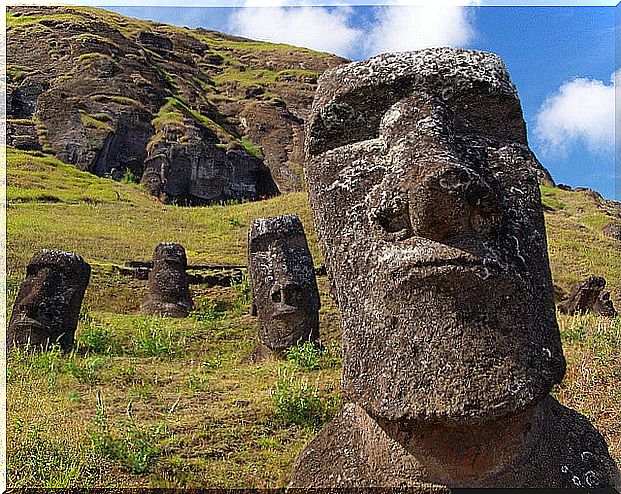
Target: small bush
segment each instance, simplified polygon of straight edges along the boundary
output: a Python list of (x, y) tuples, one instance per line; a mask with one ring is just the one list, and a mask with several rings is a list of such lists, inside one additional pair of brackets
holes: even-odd
[(74, 356), (66, 362), (66, 368), (71, 375), (81, 383), (86, 384), (90, 386), (94, 386), (100, 383), (101, 379), (101, 371), (108, 363), (108, 359), (101, 357), (91, 357), (84, 359), (79, 359)]
[(80, 316), (80, 320), (81, 328), (76, 337), (76, 348), (79, 353), (111, 354), (114, 347), (114, 343), (111, 335), (107, 328), (101, 326), (94, 321), (88, 309), (83, 306)]
[(287, 424), (297, 425), (315, 429), (320, 427), (331, 418), (336, 409), (339, 399), (333, 395), (322, 396), (317, 385), (311, 385), (306, 381), (298, 381), (290, 371), (286, 369), (280, 373), (275, 389), (271, 391), (271, 398), (277, 417)]
[(210, 326), (214, 323), (224, 318), (227, 314), (225, 310), (218, 309), (217, 307), (212, 305), (213, 306), (202, 307), (190, 313), (190, 317), (191, 317), (198, 322), (204, 324), (202, 325)]
[(183, 341), (171, 331), (164, 328), (161, 321), (157, 319), (145, 317), (141, 317), (136, 320), (134, 324), (135, 332), (132, 339), (133, 355), (141, 357), (167, 357), (171, 358), (183, 354)]
[(136, 175), (135, 175), (131, 169), (127, 168), (124, 173), (123, 178), (122, 176), (121, 182), (127, 184), (136, 184), (140, 183), (140, 178)]
[(106, 411), (101, 395), (97, 394), (97, 401), (95, 423), (96, 429), (90, 437), (95, 451), (117, 462), (125, 469), (133, 473), (140, 474), (149, 471), (153, 460), (162, 453), (158, 443), (160, 439), (166, 431), (160, 427), (152, 428), (140, 428), (131, 416), (130, 410), (128, 406), (129, 421), (121, 425), (120, 437), (115, 437), (111, 434)]
[(338, 351), (336, 345), (332, 345), (328, 347), (323, 348), (312, 342), (307, 341), (302, 344), (294, 346), (285, 351), (287, 359), (298, 367), (305, 370), (316, 370), (329, 368), (337, 366), (340, 362), (340, 358), (336, 352)]

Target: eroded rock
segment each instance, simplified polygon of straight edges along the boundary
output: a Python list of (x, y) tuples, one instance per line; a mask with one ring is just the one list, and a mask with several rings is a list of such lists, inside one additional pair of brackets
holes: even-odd
[(577, 282), (572, 285), (569, 296), (562, 302), (558, 306), (559, 310), (563, 313), (572, 315), (578, 313), (590, 312), (609, 317), (615, 317), (617, 314), (610, 296), (610, 292), (604, 290), (606, 285), (606, 281), (603, 277), (591, 276), (586, 279)]
[(320, 303), (313, 263), (302, 224), (297, 215), (285, 215), (276, 217), (256, 219), (251, 225), (248, 239), (249, 273), (251, 281), (253, 300), (260, 326), (259, 337), (260, 343), (258, 357), (266, 353), (264, 347), (272, 351), (279, 352), (304, 341), (316, 341), (319, 336), (319, 319), (318, 314)]
[[(574, 412), (563, 413), (549, 398), (549, 391), (564, 377), (565, 365), (556, 318), (544, 223), (538, 185), (544, 170), (529, 148), (519, 98), (500, 57), (484, 52), (442, 48), (379, 56), (326, 72), (320, 79), (307, 130), (305, 169), (316, 229), (339, 306), (343, 333), (343, 394), (348, 406), (301, 454), (292, 473), (292, 487), (407, 486), (424, 493), (424, 483), (457, 487), (571, 487), (577, 459), (549, 470), (543, 467), (557, 451), (545, 438), (553, 437), (571, 451), (590, 451), (594, 458), (593, 485), (612, 486), (617, 472), (602, 437), (585, 419)], [(562, 415), (564, 436), (557, 432)]]
[(27, 266), (26, 277), (20, 287), (7, 329), (7, 346), (9, 350), (16, 347), (38, 349), (47, 348), (53, 344), (58, 344), (63, 350), (69, 350), (73, 346), (81, 305), (90, 277), (91, 267), (81, 257), (73, 253), (43, 249), (34, 255)]
[(187, 261), (185, 250), (181, 245), (167, 242), (158, 244), (155, 249), (153, 256), (153, 268), (149, 274), (148, 281), (148, 292), (142, 303), (141, 310), (143, 314), (165, 317), (186, 317), (194, 307), (189, 290), (188, 278), (186, 273)]

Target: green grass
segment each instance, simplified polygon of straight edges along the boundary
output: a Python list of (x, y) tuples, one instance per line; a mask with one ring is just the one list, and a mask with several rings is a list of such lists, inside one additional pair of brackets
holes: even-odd
[[(339, 317), (325, 277), (318, 278), (321, 297), (320, 326), (325, 350), (308, 344), (289, 352), (287, 360), (271, 360), (257, 365), (240, 363), (256, 344), (257, 320), (248, 315), (251, 299), (248, 278), (230, 288), (191, 286), (196, 310), (186, 319), (158, 319), (139, 315), (140, 304), (146, 292), (146, 282), (121, 276), (111, 268), (128, 260), (149, 260), (155, 245), (163, 240), (184, 244), (190, 264), (245, 264), (247, 229), (254, 218), (296, 212), (302, 219), (316, 266), (322, 262), (307, 200), (303, 193), (285, 195), (260, 202), (185, 208), (161, 204), (137, 185), (99, 178), (42, 154), (7, 149), (8, 204), (7, 215), (7, 308), (9, 313), (30, 256), (40, 248), (71, 250), (83, 255), (93, 268), (79, 323), (75, 351), (66, 355), (54, 348), (36, 355), (16, 351), (8, 362), (8, 479), (11, 487), (272, 487), (286, 485), (288, 473), (299, 450), (332, 415), (340, 403)], [(620, 392), (621, 320), (586, 315), (558, 317), (568, 364), (567, 378), (554, 391), (561, 402), (587, 415), (604, 435), (616, 460), (621, 462), (621, 396)], [(609, 218), (587, 194), (542, 187), (554, 281), (567, 291), (571, 282), (590, 273), (604, 275), (619, 306), (621, 265), (614, 242), (600, 232)]]
[(105, 113), (89, 114), (84, 111), (80, 111), (80, 119), (83, 126), (89, 128), (100, 130), (108, 132), (113, 132), (113, 127), (109, 124), (110, 120), (109, 115)]

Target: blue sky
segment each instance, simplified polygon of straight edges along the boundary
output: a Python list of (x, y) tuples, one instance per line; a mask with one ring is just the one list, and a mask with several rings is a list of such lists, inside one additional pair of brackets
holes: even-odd
[(611, 78), (618, 67), (615, 63), (615, 11), (620, 7), (602, 6), (560, 7), (476, 6), (444, 6), (440, 8), (403, 6), (287, 7), (285, 1), (270, 0), (275, 7), (251, 8), (263, 0), (244, 0), (246, 8), (188, 7), (105, 7), (122, 14), (190, 27), (203, 27), (271, 41), (290, 43), (336, 53), (351, 59), (362, 59), (379, 52), (422, 48), (426, 46), (450, 45), (496, 52), (504, 59), (520, 95), (528, 128), (531, 147), (558, 183), (589, 187), (599, 191), (606, 197), (621, 200), (621, 178), (615, 169), (614, 150), (614, 90)]

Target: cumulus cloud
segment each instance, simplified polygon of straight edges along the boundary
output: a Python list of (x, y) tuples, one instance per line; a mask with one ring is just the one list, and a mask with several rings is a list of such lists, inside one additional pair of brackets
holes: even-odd
[(413, 50), (436, 46), (446, 46), (461, 47), (466, 46), (473, 40), (475, 32), (468, 10), (460, 6), (436, 4), (432, 6), (394, 6), (378, 8), (376, 19), (365, 42), (366, 54), (368, 56), (384, 52), (403, 51)]
[(615, 133), (615, 83), (621, 81), (621, 69), (612, 75), (609, 83), (599, 80), (583, 78), (576, 78), (561, 85), (558, 91), (547, 98), (537, 114), (534, 131), (535, 137), (540, 143), (544, 154), (561, 157), (566, 156), (575, 145), (584, 145), (592, 154), (605, 155), (613, 152)]
[(354, 53), (362, 32), (350, 25), (351, 8), (343, 7), (335, 8), (299, 7), (286, 8), (282, 7), (270, 7), (260, 8), (246, 7), (234, 13), (229, 22), (233, 33), (255, 39), (279, 43), (285, 43), (338, 54), (351, 57)]
[[(407, 5), (408, 1), (402, 0), (395, 5), (374, 8), (370, 20), (364, 28), (354, 25), (354, 9), (344, 6), (330, 8), (305, 6), (291, 7), (293, 0), (246, 0), (244, 8), (235, 12), (229, 22), (232, 33), (256, 39), (297, 45), (338, 54), (350, 58), (363, 58), (383, 52), (412, 50), (434, 46), (467, 46), (476, 36), (471, 13), (464, 6), (459, 6), (460, 0), (446, 0), (432, 5)], [(469, 5), (477, 4), (471, 1)]]

